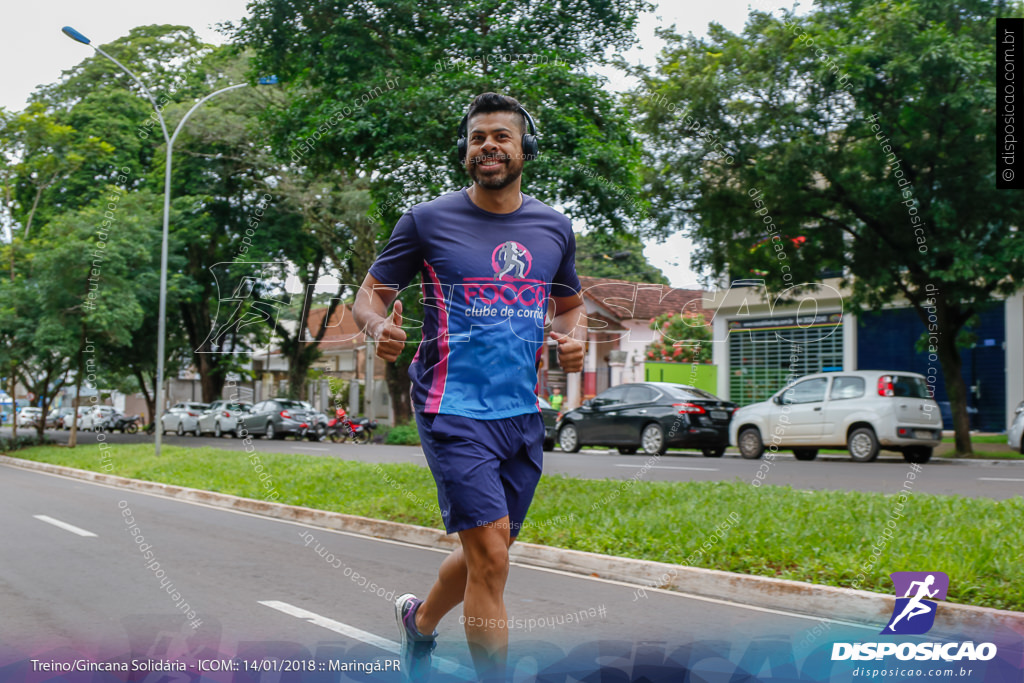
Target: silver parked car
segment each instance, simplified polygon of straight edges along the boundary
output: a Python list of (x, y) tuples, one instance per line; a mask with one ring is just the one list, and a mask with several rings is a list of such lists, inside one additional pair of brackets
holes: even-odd
[(173, 405), (161, 418), (161, 427), (165, 435), (169, 431), (173, 431), (180, 436), (189, 433), (195, 433), (198, 419), (209, 407), (209, 404), (196, 402), (183, 402)]
[(258, 403), (238, 419), (238, 430), (243, 436), (254, 435), (264, 435), (268, 440), (279, 439), (289, 435), (299, 435), (305, 427), (309, 426), (315, 415), (303, 402), (285, 398), (275, 398)]
[(846, 448), (854, 461), (872, 462), (882, 449), (900, 452), (909, 463), (924, 463), (930, 459), (934, 448), (941, 443), (942, 420), (938, 404), (931, 398), (925, 377), (916, 373), (877, 370), (821, 373), (804, 376), (778, 392), (767, 401), (740, 408), (733, 417), (730, 427), (730, 441), (737, 446), (744, 458), (759, 459), (768, 445), (791, 451), (798, 460), (814, 460), (820, 448)]
[(1007, 433), (1007, 441), (1009, 445), (1018, 451), (1024, 453), (1024, 400), (1016, 407), (1014, 419)]
[(239, 417), (251, 408), (251, 404), (247, 402), (224, 400), (219, 400), (211, 403), (208, 409), (198, 418), (194, 432), (195, 436), (200, 436), (204, 433), (212, 433), (219, 438), (228, 433), (233, 437), (237, 436), (236, 428)]

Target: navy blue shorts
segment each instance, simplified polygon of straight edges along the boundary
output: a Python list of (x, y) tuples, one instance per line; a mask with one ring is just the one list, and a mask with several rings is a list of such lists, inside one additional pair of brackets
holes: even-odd
[(439, 507), (448, 534), (478, 527), (509, 516), (511, 537), (517, 536), (525, 518), (541, 475), (545, 432), (540, 412), (493, 420), (481, 420), (453, 415), (415, 412), (423, 451), (437, 486)]

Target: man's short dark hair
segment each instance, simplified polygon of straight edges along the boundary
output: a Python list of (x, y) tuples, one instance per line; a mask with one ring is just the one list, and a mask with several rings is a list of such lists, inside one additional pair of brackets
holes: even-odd
[(467, 112), (467, 131), (468, 123), (475, 115), (495, 112), (506, 111), (519, 114), (521, 133), (525, 134), (529, 128), (525, 116), (521, 114), (521, 105), (515, 98), (492, 92), (487, 92), (479, 95), (472, 102)]

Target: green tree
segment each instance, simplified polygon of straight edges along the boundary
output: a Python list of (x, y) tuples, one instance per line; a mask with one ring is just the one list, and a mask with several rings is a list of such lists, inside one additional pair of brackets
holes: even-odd
[[(217, 328), (217, 306), (222, 295), (212, 269), (217, 263), (229, 263), (242, 252), (253, 210), (271, 187), (279, 164), (270, 160), (256, 126), (257, 116), (276, 95), (273, 88), (249, 88), (219, 96), (194, 114), (176, 141), (172, 185), (171, 258), (182, 257), (174, 304), (168, 306), (168, 329), (183, 328), (192, 355), (190, 360), (200, 374), (204, 401), (220, 397), (227, 374), (238, 370), (251, 341), (235, 327)], [(103, 56), (90, 56), (65, 74), (60, 82), (41, 88), (33, 98), (83, 130), (109, 139), (114, 143), (113, 164), (130, 170), (130, 187), (163, 191), (165, 153), (162, 135), (150, 102), (132, 80)], [(138, 27), (103, 48), (135, 72), (153, 94), (171, 131), (197, 99), (229, 84), (243, 82), (249, 56), (233, 48), (215, 48), (200, 41), (192, 29), (184, 26), (159, 25)], [(294, 217), (279, 210), (269, 213), (258, 223), (260, 237), (250, 242), (270, 248), (270, 254), (252, 252), (246, 255), (252, 261), (281, 261), (273, 233), (286, 233), (294, 229)], [(63, 191), (89, 197), (104, 171), (86, 167), (63, 183)]]
[[(972, 0), (939, 3), (922, 0), (819, 0), (814, 10), (801, 18), (787, 11), (778, 18), (754, 11), (740, 36), (712, 24), (707, 38), (662, 33), (670, 42), (657, 69), (632, 96), (651, 144), (648, 185), (654, 217), (663, 231), (684, 223), (697, 245), (695, 264), (715, 275), (761, 271), (771, 288), (816, 281), (823, 269), (846, 272), (854, 309), (871, 310), (902, 298), (911, 305), (930, 334), (928, 348), (939, 360), (953, 407), (957, 453), (971, 453), (964, 381), (957, 339), (981, 307), (994, 297), (1015, 291), (1024, 277), (1024, 241), (1018, 237), (1024, 206), (1013, 193), (995, 190), (994, 63), (993, 39), (996, 16), (1020, 15), (1021, 5)], [(784, 246), (785, 259), (768, 250), (752, 248), (766, 236), (763, 214), (770, 214), (784, 242), (803, 236), (802, 247)]]
[(646, 348), (646, 360), (688, 363), (710, 363), (712, 358), (712, 333), (702, 313), (662, 313), (651, 321), (650, 328), (660, 333), (657, 339)]
[[(249, 6), (250, 16), (231, 28), (237, 43), (255, 51), (255, 73), (276, 73), (288, 86), (287, 106), (268, 110), (263, 117), (280, 159), (317, 171), (344, 170), (368, 179), (375, 212), (379, 210), (378, 244), (386, 241), (398, 216), (412, 204), (465, 185), (465, 173), (456, 160), (455, 131), (469, 101), (480, 92), (495, 91), (516, 95), (533, 114), (541, 133), (542, 155), (524, 169), (524, 190), (542, 200), (566, 207), (567, 212), (599, 229), (628, 229), (638, 217), (639, 210), (628, 198), (638, 190), (640, 150), (625, 111), (588, 69), (611, 61), (610, 54), (630, 47), (636, 40), (633, 32), (639, 13), (653, 6), (642, 0), (614, 0), (604, 3), (557, 2), (542, 12), (524, 0), (500, 3), (490, 0), (474, 0), (456, 7), (439, 1), (345, 2), (328, 5), (311, 0), (258, 0)], [(400, 373), (388, 370), (390, 395), (395, 398), (409, 393), (404, 355), (399, 362)], [(624, 188), (622, 193), (607, 192), (608, 183)], [(373, 246), (359, 257), (372, 260)]]
[[(158, 217), (153, 196), (125, 193), (121, 187), (109, 186), (98, 199), (85, 208), (59, 215), (43, 229), (44, 234), (31, 241), (29, 291), (21, 294), (21, 300), (34, 302), (32, 353), (22, 366), (36, 371), (22, 373), (27, 386), (34, 381), (36, 388), (32, 390), (44, 399), (44, 412), (48, 405), (43, 383), (50, 382), (53, 395), (61, 386), (53, 380), (60, 373), (74, 372), (77, 399), (83, 379), (106, 374), (96, 363), (96, 346), (124, 347), (131, 344), (133, 332), (141, 322), (143, 313), (136, 294), (135, 275), (146, 269), (152, 270), (152, 247), (159, 239)], [(75, 432), (73, 428), (70, 445), (75, 446)]]
[(593, 232), (576, 236), (576, 251), (577, 273), (582, 276), (619, 279), (652, 284), (670, 284), (669, 280), (660, 269), (649, 263), (643, 255), (643, 243), (634, 235), (626, 233), (608, 233)]

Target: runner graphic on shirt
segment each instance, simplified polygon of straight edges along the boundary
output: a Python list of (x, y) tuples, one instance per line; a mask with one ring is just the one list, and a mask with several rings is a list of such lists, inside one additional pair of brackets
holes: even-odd
[(525, 277), (528, 266), (523, 257), (528, 254), (525, 248), (520, 249), (516, 242), (510, 241), (506, 241), (500, 246), (496, 257), (496, 261), (505, 265), (500, 272), (496, 272), (494, 279), (501, 279), (507, 274), (515, 270), (516, 272), (514, 277), (521, 278)]

